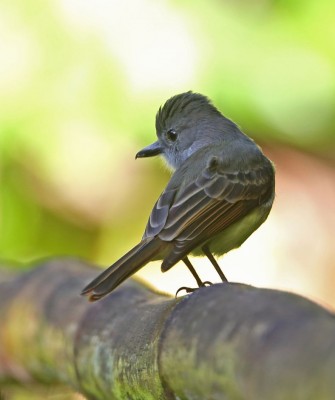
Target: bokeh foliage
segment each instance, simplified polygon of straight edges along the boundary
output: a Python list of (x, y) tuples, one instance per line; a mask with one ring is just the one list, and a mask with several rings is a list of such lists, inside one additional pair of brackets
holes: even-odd
[[(122, 252), (132, 240), (140, 234), (154, 197), (165, 182), (155, 186), (155, 178), (147, 178), (147, 171), (156, 172), (159, 164), (155, 161), (143, 164), (132, 159), (137, 149), (154, 139), (154, 115), (159, 105), (172, 94), (191, 88), (207, 94), (224, 113), (240, 123), (245, 131), (264, 142), (283, 142), (334, 158), (335, 92), (335, 27), (333, 20), (335, 5), (334, 1), (253, 1), (167, 2), (157, 4), (151, 1), (125, 2), (96, 2), (28, 0), (1, 1), (0, 96), (1, 239), (0, 252), (1, 258), (24, 261), (55, 254), (72, 254), (103, 262), (114, 252)], [(159, 169), (156, 180), (161, 179), (163, 173)]]

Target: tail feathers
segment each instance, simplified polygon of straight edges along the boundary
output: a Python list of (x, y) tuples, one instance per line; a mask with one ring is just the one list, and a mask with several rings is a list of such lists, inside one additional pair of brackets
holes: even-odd
[(159, 254), (163, 242), (157, 238), (149, 238), (143, 240), (137, 245), (112, 265), (91, 282), (82, 290), (81, 294), (89, 296), (89, 301), (95, 301), (106, 295), (116, 288), (116, 287), (150, 261), (156, 258), (154, 257)]

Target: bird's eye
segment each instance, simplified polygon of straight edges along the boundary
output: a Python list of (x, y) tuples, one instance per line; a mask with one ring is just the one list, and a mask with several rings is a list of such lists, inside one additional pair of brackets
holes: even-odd
[(173, 129), (169, 129), (166, 134), (167, 139), (172, 142), (176, 141), (178, 135), (177, 134), (175, 130)]

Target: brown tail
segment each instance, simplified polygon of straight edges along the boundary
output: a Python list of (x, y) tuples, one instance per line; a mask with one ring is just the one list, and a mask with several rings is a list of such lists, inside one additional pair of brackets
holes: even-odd
[(116, 288), (116, 287), (150, 261), (153, 260), (160, 251), (163, 243), (159, 238), (149, 238), (143, 240), (128, 252), (91, 282), (82, 290), (81, 295), (88, 295), (90, 301), (95, 301), (106, 295)]

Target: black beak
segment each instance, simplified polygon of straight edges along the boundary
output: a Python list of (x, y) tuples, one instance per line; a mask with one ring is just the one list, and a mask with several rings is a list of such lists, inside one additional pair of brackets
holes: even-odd
[(163, 151), (163, 150), (159, 142), (160, 141), (157, 141), (146, 147), (141, 150), (136, 154), (135, 159), (139, 158), (150, 157), (158, 155), (162, 153)]

